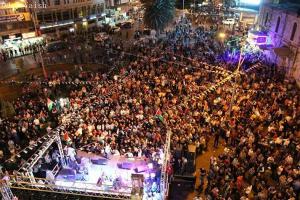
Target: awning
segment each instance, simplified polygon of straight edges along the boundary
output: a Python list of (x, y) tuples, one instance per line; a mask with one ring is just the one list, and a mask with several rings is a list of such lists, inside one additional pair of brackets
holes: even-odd
[(277, 56), (284, 57), (292, 57), (293, 55), (293, 53), (288, 47), (284, 46), (283, 47), (275, 48), (274, 47), (274, 51)]

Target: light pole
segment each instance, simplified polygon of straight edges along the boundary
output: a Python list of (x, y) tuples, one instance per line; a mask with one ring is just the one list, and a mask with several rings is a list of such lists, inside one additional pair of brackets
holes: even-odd
[[(38, 19), (37, 21), (37, 15), (35, 9), (36, 9), (36, 5), (37, 5), (35, 1), (33, 5), (32, 3), (33, 10), (32, 8), (29, 9), (32, 20), (33, 20), (35, 32), (35, 35), (38, 36), (37, 23)], [(41, 63), (44, 77), (45, 78), (47, 79), (47, 73), (45, 68), (43, 59), (40, 49), (38, 49), (38, 53), (40, 58)]]
[(185, 13), (184, 11), (185, 5), (185, 0), (183, 0), (183, 17)]

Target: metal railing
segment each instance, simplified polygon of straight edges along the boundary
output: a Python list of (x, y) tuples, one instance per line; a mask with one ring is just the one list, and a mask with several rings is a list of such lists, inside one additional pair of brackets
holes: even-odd
[(92, 197), (96, 197), (110, 199), (131, 199), (131, 187), (125, 186), (118, 190), (112, 189), (106, 189), (108, 188), (112, 188), (114, 185), (104, 184), (101, 187), (96, 184), (77, 181), (58, 180), (61, 182), (65, 182), (65, 185), (57, 185), (51, 180), (44, 179), (40, 178), (35, 178), (36, 183), (30, 183), (30, 177), (22, 176), (11, 176), (9, 181), (7, 183), (7, 187), (12, 189), (23, 190), (28, 190), (33, 191), (58, 193), (62, 194), (71, 195), (76, 195)]

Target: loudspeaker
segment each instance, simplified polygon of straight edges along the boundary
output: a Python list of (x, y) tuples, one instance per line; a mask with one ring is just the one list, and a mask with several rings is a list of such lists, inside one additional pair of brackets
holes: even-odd
[(191, 160), (187, 162), (186, 167), (186, 172), (189, 173), (193, 174), (195, 172), (195, 168), (196, 168), (194, 160)]
[(188, 152), (193, 153), (197, 152), (196, 151), (196, 145), (194, 145), (190, 144), (189, 146), (188, 144)]
[(107, 159), (101, 158), (97, 159), (91, 159), (91, 162), (96, 165), (107, 165), (108, 163)]
[(135, 172), (137, 173), (144, 172), (148, 170), (148, 166), (144, 165), (140, 165), (142, 166), (137, 166), (139, 167), (135, 168)]
[(118, 166), (119, 168), (124, 169), (130, 170), (133, 169), (134, 166), (133, 163), (127, 162), (122, 162), (124, 163), (119, 163)]

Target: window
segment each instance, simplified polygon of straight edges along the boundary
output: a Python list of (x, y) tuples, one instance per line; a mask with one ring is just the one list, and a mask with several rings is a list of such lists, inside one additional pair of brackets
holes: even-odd
[(294, 39), (294, 38), (297, 28), (297, 23), (294, 23), (291, 36), (290, 39), (292, 42)]
[(60, 0), (54, 0), (54, 5), (60, 5)]
[(278, 17), (276, 27), (275, 32), (278, 33), (280, 22), (281, 18), (280, 20), (280, 17)]
[(266, 25), (268, 21), (268, 17), (270, 16), (268, 16), (269, 14), (270, 13), (266, 13), (265, 21), (264, 24)]

